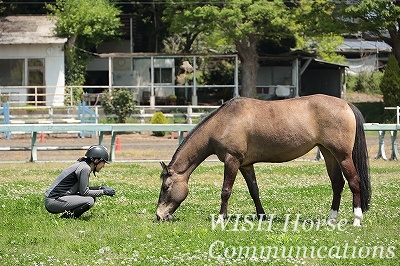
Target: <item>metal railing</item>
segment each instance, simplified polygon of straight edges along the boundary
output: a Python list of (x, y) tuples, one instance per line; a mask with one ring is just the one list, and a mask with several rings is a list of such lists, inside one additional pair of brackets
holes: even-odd
[[(132, 96), (139, 106), (143, 99), (143, 92), (148, 92), (153, 99), (147, 99), (149, 105), (154, 106), (157, 96), (154, 91), (154, 88), (170, 88), (192, 90), (192, 96), (197, 97), (196, 90), (200, 88), (230, 88), (235, 89), (236, 85), (176, 85), (154, 84), (152, 85), (128, 86), (46, 86), (0, 86), (0, 102), (8, 102), (12, 106), (24, 106), (28, 105), (33, 106), (55, 106), (74, 105), (73, 101), (68, 100), (68, 104), (63, 103), (65, 98), (73, 99), (75, 94), (74, 91), (78, 89), (82, 89), (87, 91), (94, 90), (103, 91), (110, 89), (124, 88), (132, 91)], [(67, 89), (70, 89), (67, 95)], [(84, 92), (84, 94), (82, 98), (86, 97)], [(166, 95), (162, 97), (169, 97)], [(191, 99), (187, 102), (191, 102)]]

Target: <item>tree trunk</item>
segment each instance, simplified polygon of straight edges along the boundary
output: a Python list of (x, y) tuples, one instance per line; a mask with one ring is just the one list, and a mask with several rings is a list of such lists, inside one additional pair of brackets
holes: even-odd
[(389, 34), (391, 38), (389, 40), (385, 40), (386, 43), (389, 44), (392, 48), (392, 52), (395, 56), (398, 62), (400, 63), (400, 37), (399, 33), (397, 29), (389, 29)]
[(258, 69), (259, 68), (258, 57), (256, 46), (257, 41), (255, 36), (250, 36), (247, 40), (237, 41), (235, 43), (241, 63), (241, 73), (242, 77), (241, 82), (241, 89), (240, 96), (246, 97), (255, 98), (257, 93), (256, 92), (256, 81)]
[(71, 49), (73, 49), (77, 39), (77, 35), (75, 35), (71, 36), (70, 38), (68, 38), (67, 42), (67, 46)]

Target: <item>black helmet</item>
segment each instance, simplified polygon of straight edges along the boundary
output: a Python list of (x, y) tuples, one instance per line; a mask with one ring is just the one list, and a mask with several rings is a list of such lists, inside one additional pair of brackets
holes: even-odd
[(94, 145), (90, 147), (89, 147), (85, 155), (86, 157), (96, 159), (100, 159), (106, 162), (106, 163), (110, 163), (108, 161), (108, 155), (107, 148), (101, 145)]

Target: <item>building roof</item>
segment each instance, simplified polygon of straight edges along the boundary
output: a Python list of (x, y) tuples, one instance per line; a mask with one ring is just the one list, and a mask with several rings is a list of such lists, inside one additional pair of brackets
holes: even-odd
[(292, 64), (292, 60), (297, 59), (295, 58), (302, 60), (302, 65), (307, 60), (311, 59), (310, 63), (310, 67), (325, 68), (342, 68), (347, 67), (346, 65), (337, 63), (328, 62), (323, 60), (317, 59), (315, 54), (311, 53), (301, 50), (295, 50), (290, 52), (274, 55), (267, 55), (259, 57), (259, 62), (261, 66), (265, 66), (290, 65)]
[(346, 40), (337, 48), (337, 52), (370, 52), (374, 53), (385, 52), (391, 52), (392, 50), (391, 46), (383, 42), (379, 41), (368, 41), (364, 40), (348, 39), (350, 40)]
[(55, 22), (51, 20), (48, 16), (43, 15), (39, 16), (10, 16), (0, 17), (0, 44), (62, 44), (66, 42), (68, 38), (60, 38), (55, 36), (54, 30), (56, 26)]

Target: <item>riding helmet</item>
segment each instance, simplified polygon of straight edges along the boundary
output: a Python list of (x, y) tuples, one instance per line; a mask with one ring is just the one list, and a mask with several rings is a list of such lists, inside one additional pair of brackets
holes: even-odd
[(100, 159), (106, 162), (106, 163), (110, 163), (108, 161), (108, 153), (107, 148), (101, 145), (94, 145), (90, 147), (89, 147), (85, 155), (86, 157), (96, 159)]

